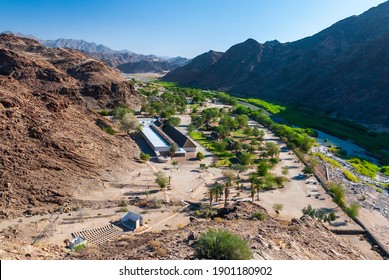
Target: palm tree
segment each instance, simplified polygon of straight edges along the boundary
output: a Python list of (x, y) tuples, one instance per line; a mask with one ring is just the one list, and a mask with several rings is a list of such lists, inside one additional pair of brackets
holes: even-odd
[(231, 186), (227, 183), (225, 183), (224, 188), (224, 193), (225, 197), (224, 206), (225, 207), (227, 206), (227, 202), (230, 194), (229, 186)]
[(215, 189), (212, 187), (210, 187), (208, 191), (210, 203), (210, 206), (212, 206), (213, 198), (215, 193)]

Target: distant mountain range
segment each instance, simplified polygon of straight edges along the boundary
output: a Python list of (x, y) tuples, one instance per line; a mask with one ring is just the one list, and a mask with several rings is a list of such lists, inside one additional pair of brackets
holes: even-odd
[(364, 124), (389, 129), (389, 2), (385, 2), (377, 7), (371, 9), (361, 15), (349, 17), (314, 35), (291, 43), (281, 43), (274, 41), (261, 44), (252, 39), (233, 46), (224, 53), (211, 51), (194, 58), (191, 62), (168, 73), (163, 79), (190, 86), (226, 91), (242, 97), (256, 97), (320, 111), (336, 117), (352, 120)]
[(11, 31), (5, 31), (4, 34), (13, 34), (17, 36), (36, 40), (47, 47), (56, 48), (66, 48), (79, 50), (92, 57), (100, 60), (112, 67), (116, 67), (125, 73), (143, 73), (147, 72), (156, 73), (164, 73), (172, 70), (189, 62), (188, 59), (181, 57), (161, 57), (153, 55), (149, 55), (137, 54), (127, 50), (121, 50), (119, 51), (113, 50), (103, 45), (85, 41), (83, 40), (65, 39), (49, 40), (42, 40), (37, 38), (32, 35), (27, 35)]

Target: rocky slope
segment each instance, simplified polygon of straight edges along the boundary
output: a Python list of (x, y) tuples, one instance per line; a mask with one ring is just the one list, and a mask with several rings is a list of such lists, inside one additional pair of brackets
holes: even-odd
[(98, 185), (100, 177), (119, 164), (130, 167), (132, 163), (128, 159), (139, 150), (128, 140), (108, 135), (97, 126), (107, 122), (91, 110), (123, 103), (134, 108), (139, 100), (131, 84), (123, 78), (119, 72), (110, 68), (105, 64), (86, 56), (78, 51), (66, 49), (53, 49), (45, 47), (34, 40), (3, 34), (0, 38), (0, 200), (0, 218), (16, 216), (24, 212), (32, 214), (53, 209), (63, 204), (70, 194), (80, 185)]
[[(330, 232), (320, 223), (307, 216), (305, 216), (298, 220), (293, 220), (289, 223), (274, 219), (267, 214), (265, 209), (251, 202), (239, 202), (223, 215), (221, 220), (196, 220), (187, 226), (179, 230), (164, 231), (132, 236), (124, 236), (103, 246), (91, 246), (77, 254), (68, 256), (73, 259), (196, 259), (195, 249), (196, 243), (202, 233), (211, 228), (223, 229), (233, 232), (248, 241), (252, 251), (254, 259), (287, 259), (291, 260), (306, 259), (364, 259), (364, 256), (344, 239)], [(266, 213), (266, 221), (251, 220), (252, 213), (259, 211)]]
[[(388, 48), (389, 44), (389, 2), (385, 2), (377, 7), (369, 10), (361, 15), (348, 18), (337, 23), (313, 36), (294, 42), (282, 44), (276, 41), (268, 42), (261, 44), (251, 39), (232, 47), (224, 53), (212, 57), (206, 54), (196, 57), (188, 64), (172, 71), (165, 76), (164, 80), (177, 82), (186, 85), (228, 91), (239, 96), (252, 96), (295, 105), (305, 108), (322, 111), (335, 117), (343, 118), (378, 127), (389, 128), (389, 93), (387, 85), (387, 79), (389, 72)], [(201, 70), (193, 71), (193, 67)]]

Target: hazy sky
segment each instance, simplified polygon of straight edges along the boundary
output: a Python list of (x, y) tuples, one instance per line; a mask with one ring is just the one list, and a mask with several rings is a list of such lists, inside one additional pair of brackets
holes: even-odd
[(42, 39), (73, 38), (99, 43), (114, 49), (127, 49), (137, 53), (173, 56), (181, 55), (190, 58), (209, 50), (225, 51), (231, 46), (252, 37), (259, 42), (276, 39), (282, 42), (292, 41), (312, 35), (346, 17), (359, 14), (385, 1), (381, 0), (194, 0), (47, 0), (0, 0), (0, 31), (10, 30), (33, 35)]

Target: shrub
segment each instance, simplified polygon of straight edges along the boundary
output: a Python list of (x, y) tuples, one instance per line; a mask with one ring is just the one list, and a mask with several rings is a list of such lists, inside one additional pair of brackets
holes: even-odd
[(197, 151), (196, 158), (201, 161), (201, 159), (202, 161), (205, 157), (203, 153), (199, 151), (198, 153)]
[(284, 206), (284, 205), (279, 203), (275, 203), (274, 205), (273, 203), (273, 208), (277, 214), (283, 210)]
[(266, 214), (262, 212), (258, 211), (259, 212), (254, 212), (252, 215), (252, 219), (256, 219), (261, 221), (266, 220)]
[(73, 250), (75, 251), (79, 251), (87, 247), (87, 244), (85, 243), (81, 243), (83, 244), (80, 244), (74, 247)]
[(341, 207), (345, 207), (345, 206), (346, 201), (345, 190), (342, 186), (338, 184), (335, 184), (330, 187), (330, 191), (332, 192), (333, 196), (333, 201)]
[(119, 210), (119, 212), (128, 212), (128, 208), (126, 207), (121, 207)]
[(353, 202), (355, 203), (352, 203), (349, 207), (345, 208), (345, 211), (347, 215), (351, 218), (357, 218), (359, 215), (359, 211), (361, 207), (359, 203)]
[(109, 111), (107, 109), (103, 109), (98, 113), (102, 116), (108, 116), (109, 115)]
[(208, 231), (202, 234), (196, 246), (196, 250), (197, 256), (201, 259), (228, 260), (247, 260), (251, 259), (251, 252), (247, 242), (236, 235), (225, 230), (209, 229)]
[(110, 135), (114, 135), (118, 132), (116, 131), (111, 127), (105, 127), (101, 128), (101, 129)]
[(143, 161), (149, 161), (150, 159), (150, 155), (146, 153), (141, 152), (140, 155), (140, 159)]
[(124, 207), (128, 206), (128, 204), (126, 200), (121, 200), (118, 204), (119, 207)]

